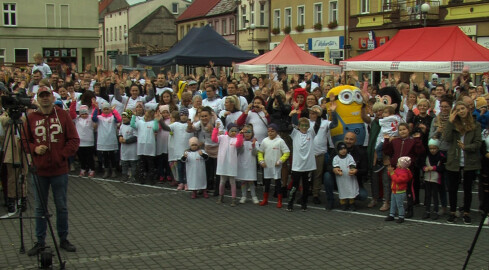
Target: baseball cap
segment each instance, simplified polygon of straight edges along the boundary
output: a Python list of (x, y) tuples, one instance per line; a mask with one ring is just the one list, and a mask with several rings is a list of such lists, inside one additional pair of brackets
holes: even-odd
[(42, 87), (39, 87), (37, 94), (37, 96), (40, 96), (42, 93), (47, 92), (51, 94), (52, 94), (52, 93), (51, 89), (45, 86), (40, 86)]
[(188, 85), (195, 85), (198, 83), (194, 80), (190, 80), (188, 83)]

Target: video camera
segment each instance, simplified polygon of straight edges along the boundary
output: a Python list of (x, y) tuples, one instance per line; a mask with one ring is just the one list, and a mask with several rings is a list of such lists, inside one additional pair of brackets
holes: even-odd
[(285, 75), (287, 75), (287, 71), (286, 73), (287, 67), (277, 67), (276, 70), (278, 77), (280, 78)]
[(28, 108), (34, 109), (38, 108), (33, 104), (31, 102), (31, 98), (30, 98), (26, 95), (27, 94), (6, 92), (7, 95), (3, 96), (2, 97), (2, 107), (8, 110), (9, 109), (13, 109), (24, 110)]

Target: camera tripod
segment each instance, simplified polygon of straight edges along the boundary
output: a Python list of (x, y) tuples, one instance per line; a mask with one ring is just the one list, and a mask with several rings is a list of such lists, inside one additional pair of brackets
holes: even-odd
[(470, 258), (472, 254), (481, 231), (483, 226), (484, 226), (484, 221), (488, 218), (489, 210), (489, 178), (487, 177), (481, 177), (480, 182), (481, 180), (480, 185), (479, 187), (481, 192), (479, 193), (482, 198), (481, 199), (481, 204), (480, 208), (481, 214), (481, 220), (470, 248), (467, 252), (468, 253), (464, 264), (462, 269), (465, 270), (468, 264)]
[[(19, 219), (20, 235), (20, 246), (19, 253), (24, 254), (25, 252), (23, 221), (25, 219), (32, 219), (43, 218), (45, 219), (51, 235), (55, 249), (56, 255), (60, 265), (60, 269), (65, 269), (65, 263), (62, 259), (59, 251), (59, 247), (54, 233), (46, 201), (42, 198), (40, 188), (38, 176), (36, 174), (36, 169), (33, 159), (29, 170), (31, 173), (36, 194), (44, 214), (39, 217), (23, 217), (22, 204), (27, 202), (20, 203), (19, 198), (19, 194), (24, 194), (25, 190), (27, 174), (27, 169), (29, 165), (29, 161), (28, 156), (31, 154), (29, 146), (24, 144), (22, 137), (27, 138), (27, 134), (21, 118), (22, 114), (25, 110), (21, 108), (8, 108), (8, 114), (9, 118), (8, 122), (8, 126), (5, 132), (5, 138), (2, 149), (4, 150), (1, 156), (2, 163), (6, 160), (7, 153), (11, 153), (13, 170), (15, 178), (15, 182), (17, 207), (18, 216), (11, 216), (4, 218), (4, 220), (13, 219)], [(38, 251), (42, 254), (38, 258), (39, 267), (46, 268), (51, 266), (46, 257), (52, 256), (52, 253), (48, 254), (44, 251), (50, 250), (48, 246)], [(31, 129), (26, 114), (25, 119), (29, 132)], [(20, 140), (17, 142), (17, 137)]]

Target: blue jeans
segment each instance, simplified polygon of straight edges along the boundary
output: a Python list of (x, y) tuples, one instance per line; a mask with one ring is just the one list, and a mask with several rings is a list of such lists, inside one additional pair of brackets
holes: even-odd
[(334, 195), (333, 193), (334, 189), (335, 179), (330, 172), (325, 172), (324, 175), (323, 180), (326, 198), (327, 199), (326, 206), (326, 207), (330, 209), (334, 208)]
[(32, 179), (35, 201), (36, 232), (37, 242), (40, 243), (45, 243), (47, 224), (45, 217), (45, 212), (42, 206), (39, 196), (40, 196), (44, 203), (46, 208), (48, 203), (49, 191), (50, 186), (51, 186), (56, 209), (56, 227), (60, 241), (66, 240), (68, 235), (68, 219), (67, 198), (68, 176), (67, 174), (57, 176), (49, 177), (38, 176), (39, 191), (36, 187), (36, 182)]
[(404, 201), (406, 198), (406, 192), (402, 192), (404, 193), (395, 193), (397, 194), (392, 193), (391, 196), (390, 212), (390, 216), (394, 217), (396, 212), (397, 209), (399, 218), (404, 218), (405, 212), (404, 205)]

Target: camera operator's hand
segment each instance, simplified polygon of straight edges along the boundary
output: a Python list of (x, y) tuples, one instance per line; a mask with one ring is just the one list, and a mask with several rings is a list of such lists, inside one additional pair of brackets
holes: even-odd
[(44, 155), (46, 152), (48, 148), (46, 145), (40, 145), (35, 148), (35, 153), (39, 155)]

